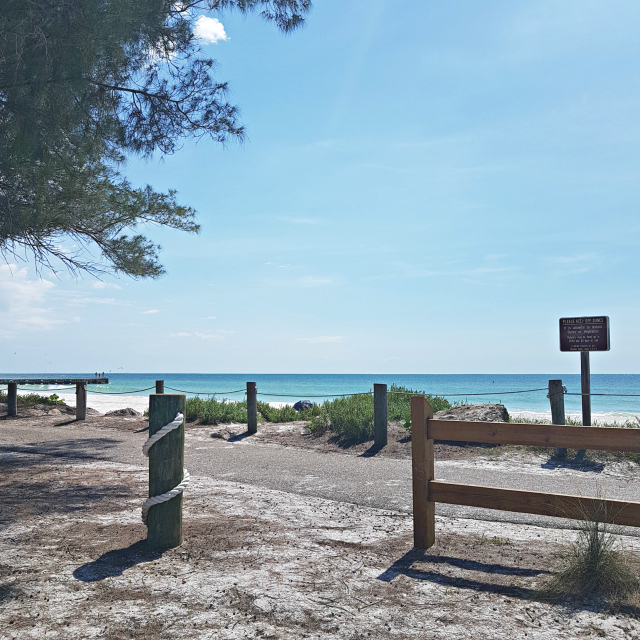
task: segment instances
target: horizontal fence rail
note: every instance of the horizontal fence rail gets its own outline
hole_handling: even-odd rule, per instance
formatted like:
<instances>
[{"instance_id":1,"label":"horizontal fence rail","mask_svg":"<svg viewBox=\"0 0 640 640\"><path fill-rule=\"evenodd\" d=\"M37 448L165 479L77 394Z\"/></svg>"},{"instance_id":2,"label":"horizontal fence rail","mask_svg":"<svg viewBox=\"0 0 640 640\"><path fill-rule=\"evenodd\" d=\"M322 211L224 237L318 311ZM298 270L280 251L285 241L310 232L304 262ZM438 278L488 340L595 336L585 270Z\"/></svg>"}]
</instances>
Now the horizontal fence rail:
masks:
<instances>
[{"instance_id":1,"label":"horizontal fence rail","mask_svg":"<svg viewBox=\"0 0 640 640\"><path fill-rule=\"evenodd\" d=\"M547 447L562 447L580 449L603 450L601 451L640 453L640 429L591 427L513 423L476 422L429 419L427 426L427 438L463 442L476 442L493 444Z\"/></svg>"},{"instance_id":2,"label":"horizontal fence rail","mask_svg":"<svg viewBox=\"0 0 640 640\"><path fill-rule=\"evenodd\" d=\"M636 527L640 526L640 503L634 502L530 491L526 490L517 490L435 481L429 482L429 497L431 501L443 503L539 515L581 520L590 519L598 521Z\"/></svg>"},{"instance_id":3,"label":"horizontal fence rail","mask_svg":"<svg viewBox=\"0 0 640 640\"><path fill-rule=\"evenodd\" d=\"M412 396L411 401L414 544L416 548L425 549L435 544L435 503L443 503L572 519L591 520L629 526L640 527L640 502L636 502L599 498L443 482L435 479L434 468L434 440L545 447L558 447L639 453L640 449L640 429L590 427L462 421L433 419L432 407L423 396Z\"/></svg>"}]
</instances>

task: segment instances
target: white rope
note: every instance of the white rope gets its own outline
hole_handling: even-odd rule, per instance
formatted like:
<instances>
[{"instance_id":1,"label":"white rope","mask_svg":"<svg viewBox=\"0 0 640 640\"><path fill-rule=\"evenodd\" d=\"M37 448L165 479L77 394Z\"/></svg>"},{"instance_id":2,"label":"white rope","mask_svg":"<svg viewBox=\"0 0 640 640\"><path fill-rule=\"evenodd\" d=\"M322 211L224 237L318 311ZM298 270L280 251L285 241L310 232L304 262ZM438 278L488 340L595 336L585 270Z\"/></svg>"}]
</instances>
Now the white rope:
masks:
<instances>
[{"instance_id":1,"label":"white rope","mask_svg":"<svg viewBox=\"0 0 640 640\"><path fill-rule=\"evenodd\" d=\"M186 468L183 468L183 479L178 485L169 491L159 495L148 498L142 505L142 521L146 526L148 513L152 506L165 502L181 494L189 483L190 479L190 475ZM142 450L145 456L149 457L149 450L154 444L171 431L180 427L183 423L183 414L178 413L173 421L163 427L152 436L147 439L144 444Z\"/></svg>"},{"instance_id":2,"label":"white rope","mask_svg":"<svg viewBox=\"0 0 640 640\"><path fill-rule=\"evenodd\" d=\"M183 414L178 413L173 421L164 426L153 435L146 440L142 448L143 454L148 457L150 448L154 444L171 431L181 426L183 422Z\"/></svg>"}]
</instances>

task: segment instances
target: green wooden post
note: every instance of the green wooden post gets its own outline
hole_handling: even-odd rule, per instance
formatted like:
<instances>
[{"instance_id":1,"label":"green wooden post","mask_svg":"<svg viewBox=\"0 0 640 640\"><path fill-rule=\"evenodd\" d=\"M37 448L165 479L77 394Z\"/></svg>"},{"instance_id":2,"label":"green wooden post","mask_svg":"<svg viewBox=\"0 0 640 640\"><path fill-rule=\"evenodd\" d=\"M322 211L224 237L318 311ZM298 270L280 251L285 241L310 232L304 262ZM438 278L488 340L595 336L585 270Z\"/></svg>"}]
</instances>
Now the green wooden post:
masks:
<instances>
[{"instance_id":1,"label":"green wooden post","mask_svg":"<svg viewBox=\"0 0 640 640\"><path fill-rule=\"evenodd\" d=\"M563 390L562 380L549 380L548 385L549 390L548 395L550 402L552 420L552 424L559 425L565 425L564 388ZM555 457L564 458L567 456L567 448L555 448Z\"/></svg>"},{"instance_id":2,"label":"green wooden post","mask_svg":"<svg viewBox=\"0 0 640 640\"><path fill-rule=\"evenodd\" d=\"M374 445L380 448L387 445L388 437L388 415L387 388L387 384L374 384Z\"/></svg>"},{"instance_id":3,"label":"green wooden post","mask_svg":"<svg viewBox=\"0 0 640 640\"><path fill-rule=\"evenodd\" d=\"M153 445L149 451L149 497L162 494L176 487L183 480L184 456L184 421L182 426L170 432ZM152 549L168 549L182 545L182 493L166 502L152 506L148 514L148 525L147 542ZM178 412L185 413L186 399L185 394L151 394L149 398L149 435L151 436L173 420Z\"/></svg>"},{"instance_id":4,"label":"green wooden post","mask_svg":"<svg viewBox=\"0 0 640 640\"><path fill-rule=\"evenodd\" d=\"M86 420L87 398L87 383L83 381L76 383L76 420Z\"/></svg>"},{"instance_id":5,"label":"green wooden post","mask_svg":"<svg viewBox=\"0 0 640 640\"><path fill-rule=\"evenodd\" d=\"M7 407L7 416L17 416L17 383L9 382L7 394L8 398Z\"/></svg>"},{"instance_id":6,"label":"green wooden post","mask_svg":"<svg viewBox=\"0 0 640 640\"><path fill-rule=\"evenodd\" d=\"M248 433L253 434L257 433L257 388L255 382L247 382L246 385L247 405L248 427Z\"/></svg>"}]
</instances>

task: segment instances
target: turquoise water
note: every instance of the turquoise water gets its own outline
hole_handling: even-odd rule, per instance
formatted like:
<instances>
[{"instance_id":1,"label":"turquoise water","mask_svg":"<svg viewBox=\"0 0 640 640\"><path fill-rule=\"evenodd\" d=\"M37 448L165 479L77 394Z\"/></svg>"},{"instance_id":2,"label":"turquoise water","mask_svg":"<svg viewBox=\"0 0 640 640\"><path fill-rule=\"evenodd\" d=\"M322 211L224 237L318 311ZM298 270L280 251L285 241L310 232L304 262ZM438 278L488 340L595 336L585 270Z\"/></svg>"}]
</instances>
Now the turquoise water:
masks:
<instances>
[{"instance_id":1,"label":"turquoise water","mask_svg":"<svg viewBox=\"0 0 640 640\"><path fill-rule=\"evenodd\" d=\"M186 392L188 396L216 393L218 398L243 399L247 380L256 382L260 400L290 402L305 399L321 401L335 395L372 391L374 383L396 384L435 395L441 395L452 401L485 402L498 402L504 404L510 412L526 412L541 413L550 412L546 391L549 379L562 379L569 393L580 393L580 376L576 374L445 374L254 374L187 374L153 373L146 374L108 373L109 385L88 386L89 393L113 393L136 392L130 395L145 396L155 392L155 380L165 380L165 392ZM591 393L640 394L640 374L593 374L591 378ZM640 397L620 397L592 396L592 409L594 418L616 415L620 417L640 415ZM565 407L568 414L578 414L581 410L581 396L566 395ZM20 387L42 392L73 393L73 389L53 386ZM92 377L93 373L92 374L48 374L47 377ZM6 378L15 378L42 377L37 374L1 374ZM506 392L543 388L545 390L513 395Z\"/></svg>"}]
</instances>

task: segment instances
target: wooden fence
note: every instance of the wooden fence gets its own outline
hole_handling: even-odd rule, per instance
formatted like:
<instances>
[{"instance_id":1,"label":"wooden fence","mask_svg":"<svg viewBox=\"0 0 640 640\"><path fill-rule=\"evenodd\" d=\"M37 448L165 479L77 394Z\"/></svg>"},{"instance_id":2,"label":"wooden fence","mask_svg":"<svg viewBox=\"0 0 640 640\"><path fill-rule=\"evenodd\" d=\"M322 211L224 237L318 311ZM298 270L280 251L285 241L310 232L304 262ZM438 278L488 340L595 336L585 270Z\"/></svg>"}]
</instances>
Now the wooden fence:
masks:
<instances>
[{"instance_id":1,"label":"wooden fence","mask_svg":"<svg viewBox=\"0 0 640 640\"><path fill-rule=\"evenodd\" d=\"M434 474L434 440L536 446L640 453L640 429L584 427L556 425L521 424L436 420L431 407L424 397L413 396L411 400L414 543L417 549L427 549L435 543L435 506L436 502L583 520L587 518L623 525L640 527L640 502L634 502L521 490L506 489L437 481Z\"/></svg>"}]
</instances>

